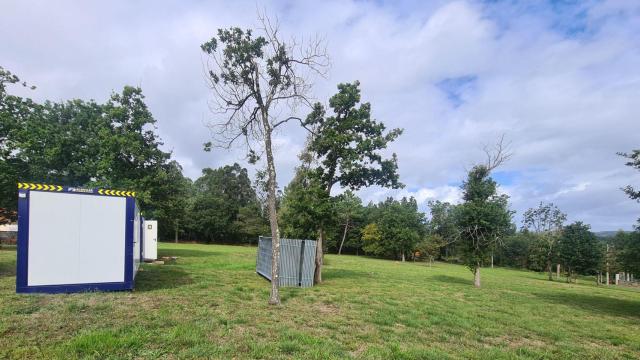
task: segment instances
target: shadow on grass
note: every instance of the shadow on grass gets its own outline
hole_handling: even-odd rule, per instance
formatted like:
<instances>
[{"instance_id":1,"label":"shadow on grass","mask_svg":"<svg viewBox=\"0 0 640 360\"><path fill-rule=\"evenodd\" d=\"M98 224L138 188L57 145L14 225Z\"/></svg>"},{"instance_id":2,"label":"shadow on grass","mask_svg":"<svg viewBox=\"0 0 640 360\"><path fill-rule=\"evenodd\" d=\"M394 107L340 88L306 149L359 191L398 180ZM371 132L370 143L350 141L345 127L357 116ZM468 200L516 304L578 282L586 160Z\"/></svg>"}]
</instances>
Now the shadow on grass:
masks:
<instances>
[{"instance_id":1,"label":"shadow on grass","mask_svg":"<svg viewBox=\"0 0 640 360\"><path fill-rule=\"evenodd\" d=\"M569 306L576 307L599 314L618 316L640 318L640 302L623 299L593 295L589 295L573 293L561 293L555 292L553 293L535 293L536 296L546 301Z\"/></svg>"},{"instance_id":2,"label":"shadow on grass","mask_svg":"<svg viewBox=\"0 0 640 360\"><path fill-rule=\"evenodd\" d=\"M186 271L178 267L171 265L156 265L150 264L144 266L144 268L136 274L135 285L136 291L142 292L163 289L171 289L176 288L193 283L193 281Z\"/></svg>"},{"instance_id":3,"label":"shadow on grass","mask_svg":"<svg viewBox=\"0 0 640 360\"><path fill-rule=\"evenodd\" d=\"M440 282L451 284L455 284L472 285L473 283L472 279L470 278L468 279L464 278L445 275L438 275L428 278L430 279Z\"/></svg>"},{"instance_id":4,"label":"shadow on grass","mask_svg":"<svg viewBox=\"0 0 640 360\"><path fill-rule=\"evenodd\" d=\"M1 261L0 264L0 277L11 276L16 276L16 265L15 261Z\"/></svg>"},{"instance_id":5,"label":"shadow on grass","mask_svg":"<svg viewBox=\"0 0 640 360\"><path fill-rule=\"evenodd\" d=\"M16 246L8 245L3 244L0 248L0 254L3 253L2 257L7 256L7 259L0 260L0 277L11 276L16 276L16 260L15 256L16 250Z\"/></svg>"},{"instance_id":6,"label":"shadow on grass","mask_svg":"<svg viewBox=\"0 0 640 360\"><path fill-rule=\"evenodd\" d=\"M210 251L206 251L190 249L158 249L158 257L166 256L187 257L210 257L219 256L223 254L219 252Z\"/></svg>"},{"instance_id":7,"label":"shadow on grass","mask_svg":"<svg viewBox=\"0 0 640 360\"><path fill-rule=\"evenodd\" d=\"M285 287L280 289L281 303L285 304L289 301L296 298L305 293L305 291L309 291L305 288L291 287Z\"/></svg>"},{"instance_id":8,"label":"shadow on grass","mask_svg":"<svg viewBox=\"0 0 640 360\"><path fill-rule=\"evenodd\" d=\"M371 276L369 272L363 271L352 270L342 269L323 269L322 276L323 280L346 279L355 279L370 278Z\"/></svg>"}]
</instances>

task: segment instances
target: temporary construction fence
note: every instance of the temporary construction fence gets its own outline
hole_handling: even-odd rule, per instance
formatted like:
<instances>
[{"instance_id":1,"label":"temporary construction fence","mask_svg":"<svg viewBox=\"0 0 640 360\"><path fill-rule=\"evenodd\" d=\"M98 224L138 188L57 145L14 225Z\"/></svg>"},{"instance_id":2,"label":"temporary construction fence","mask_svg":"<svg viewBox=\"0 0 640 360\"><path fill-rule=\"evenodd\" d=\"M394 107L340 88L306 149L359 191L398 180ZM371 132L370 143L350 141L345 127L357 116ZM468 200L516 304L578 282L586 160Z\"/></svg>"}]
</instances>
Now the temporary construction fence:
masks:
<instances>
[{"instance_id":1,"label":"temporary construction fence","mask_svg":"<svg viewBox=\"0 0 640 360\"><path fill-rule=\"evenodd\" d=\"M312 240L306 240L290 239L280 238L280 262L279 267L280 271L279 286L288 286L309 287L313 286L313 282L315 266L316 241ZM272 238L260 236L258 250L256 266L256 272L271 281L272 247Z\"/></svg>"}]
</instances>

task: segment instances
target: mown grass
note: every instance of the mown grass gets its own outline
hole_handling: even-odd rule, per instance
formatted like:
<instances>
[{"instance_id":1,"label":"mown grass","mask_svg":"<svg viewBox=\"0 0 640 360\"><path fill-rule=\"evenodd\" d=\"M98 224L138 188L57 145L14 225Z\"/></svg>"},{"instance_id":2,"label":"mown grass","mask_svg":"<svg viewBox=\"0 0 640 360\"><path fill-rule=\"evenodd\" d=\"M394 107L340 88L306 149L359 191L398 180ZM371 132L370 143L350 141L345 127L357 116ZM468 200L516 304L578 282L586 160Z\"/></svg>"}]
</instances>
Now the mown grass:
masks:
<instances>
[{"instance_id":1,"label":"mown grass","mask_svg":"<svg viewBox=\"0 0 640 360\"><path fill-rule=\"evenodd\" d=\"M282 290L283 305L279 307L268 306L269 284L254 272L256 249L247 247L161 244L160 254L180 257L175 265L145 265L138 275L135 292L69 294L65 295L15 295L15 249L4 247L0 252L0 358L256 358L260 359L281 358L451 359L574 358L611 359L640 357L640 292L631 289L598 287L583 280L577 284L546 281L542 274L504 269L482 269L483 289L472 288L470 271L461 266L438 263L431 267L421 263L403 263L359 257L328 255L323 285L307 289L286 288Z\"/></svg>"}]
</instances>

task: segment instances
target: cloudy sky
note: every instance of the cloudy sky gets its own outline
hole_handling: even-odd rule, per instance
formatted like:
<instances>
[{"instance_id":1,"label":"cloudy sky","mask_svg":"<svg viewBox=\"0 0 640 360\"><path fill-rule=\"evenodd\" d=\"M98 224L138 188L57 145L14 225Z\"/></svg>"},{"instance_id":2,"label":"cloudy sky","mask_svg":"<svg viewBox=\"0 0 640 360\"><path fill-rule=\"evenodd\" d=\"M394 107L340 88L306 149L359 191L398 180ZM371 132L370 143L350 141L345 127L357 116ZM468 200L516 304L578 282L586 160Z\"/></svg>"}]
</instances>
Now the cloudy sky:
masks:
<instances>
[{"instance_id":1,"label":"cloudy sky","mask_svg":"<svg viewBox=\"0 0 640 360\"><path fill-rule=\"evenodd\" d=\"M640 1L580 1L575 3L532 1L503 1L325 1L321 2L287 1L182 1L160 5L157 1L48 2L18 1L4 2L0 14L0 64L39 88L28 95L36 99L60 101L71 98L103 100L126 84L141 86L158 124L158 133L189 176L196 179L204 167L216 167L236 161L246 165L243 150L202 152L202 144L210 138L205 123L215 121L206 104L212 99L204 81L200 44L208 40L221 26L255 27L257 8L277 17L286 36L306 37L318 34L326 39L332 65L328 78L315 80L314 98L326 103L337 83L361 80L363 100L371 102L375 117L390 127L404 127L405 133L388 149L398 154L403 190L367 189L359 192L365 201L382 199L388 196L414 195L424 208L429 200L458 201L465 170L483 159L482 146L505 134L514 156L495 176L518 214L542 201L555 203L573 219L591 223L594 230L629 229L640 215L640 205L628 199L618 188L630 183L640 186L640 174L627 167L617 154L640 146ZM305 134L292 123L278 133L276 156L280 185L290 181Z\"/></svg>"}]
</instances>

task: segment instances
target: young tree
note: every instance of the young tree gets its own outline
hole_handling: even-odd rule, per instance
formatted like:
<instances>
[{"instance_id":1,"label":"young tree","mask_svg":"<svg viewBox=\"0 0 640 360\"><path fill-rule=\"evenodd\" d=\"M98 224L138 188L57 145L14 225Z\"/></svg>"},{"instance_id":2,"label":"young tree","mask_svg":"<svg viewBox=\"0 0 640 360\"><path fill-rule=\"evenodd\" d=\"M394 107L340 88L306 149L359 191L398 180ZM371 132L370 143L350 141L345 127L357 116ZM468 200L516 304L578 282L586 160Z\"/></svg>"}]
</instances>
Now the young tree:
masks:
<instances>
[{"instance_id":1,"label":"young tree","mask_svg":"<svg viewBox=\"0 0 640 360\"><path fill-rule=\"evenodd\" d=\"M268 194L268 208L272 239L272 284L269 304L279 304L279 269L280 247L276 201L276 173L272 142L274 130L292 120L303 121L296 116L298 106L308 104L311 85L307 80L309 72L323 75L329 62L320 40L312 41L310 46L304 48L294 41L287 43L282 40L277 24L272 24L268 18L260 16L262 36L254 36L252 30L243 30L237 27L219 30L217 35L200 47L208 56L207 64L209 85L215 96L214 113L227 117L225 121L215 123L210 125L215 141L205 144L205 150L215 146L229 147L238 139L244 139L248 149L250 160L256 162L258 154L251 146L257 142L266 155L266 167Z\"/></svg>"},{"instance_id":2,"label":"young tree","mask_svg":"<svg viewBox=\"0 0 640 360\"><path fill-rule=\"evenodd\" d=\"M394 129L387 132L384 124L371 118L371 103L360 103L361 99L359 85L359 81L338 85L338 93L330 98L329 105L334 114L326 117L326 109L319 103L315 104L313 110L305 120L305 125L312 129L313 135L308 148L320 162L313 173L318 178L325 193L330 196L332 188L335 184L354 190L373 185L397 188L402 186L398 179L397 166L397 159L394 153L390 159L383 159L380 151L384 149L402 133L402 129ZM323 246L325 223L319 220L314 283L322 282Z\"/></svg>"},{"instance_id":3,"label":"young tree","mask_svg":"<svg viewBox=\"0 0 640 360\"><path fill-rule=\"evenodd\" d=\"M504 148L502 138L493 151L485 150L488 161L484 164L475 166L469 171L467 179L462 186L464 203L459 205L457 216L457 221L466 264L474 274L474 285L481 288L480 269L482 263L486 261L491 251L501 239L505 235L511 230L511 221L513 212L508 209L508 195L497 195L497 184L490 176L492 170L499 166L510 157Z\"/></svg>"},{"instance_id":4,"label":"young tree","mask_svg":"<svg viewBox=\"0 0 640 360\"><path fill-rule=\"evenodd\" d=\"M565 227L558 243L558 255L567 275L567 282L575 278L576 274L586 274L595 272L598 268L601 262L603 254L601 245L598 241L596 236L590 230L590 226L578 221Z\"/></svg>"},{"instance_id":5,"label":"young tree","mask_svg":"<svg viewBox=\"0 0 640 360\"><path fill-rule=\"evenodd\" d=\"M335 204L340 227L342 228L342 234L340 243L338 249L338 254L340 255L350 230L355 228L359 219L362 215L362 202L360 198L355 195L352 191L349 190L337 197Z\"/></svg>"},{"instance_id":6,"label":"young tree","mask_svg":"<svg viewBox=\"0 0 640 360\"><path fill-rule=\"evenodd\" d=\"M562 234L563 225L566 220L566 214L562 212L552 203L546 203L541 202L537 208L529 208L523 215L523 224L522 228L534 233L540 238L539 247L544 257L546 264L546 268L548 272L548 278L551 282L553 272L552 265L557 253L556 246Z\"/></svg>"}]
</instances>

